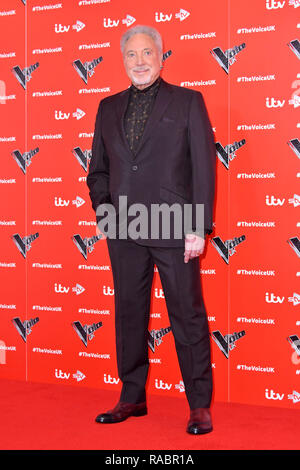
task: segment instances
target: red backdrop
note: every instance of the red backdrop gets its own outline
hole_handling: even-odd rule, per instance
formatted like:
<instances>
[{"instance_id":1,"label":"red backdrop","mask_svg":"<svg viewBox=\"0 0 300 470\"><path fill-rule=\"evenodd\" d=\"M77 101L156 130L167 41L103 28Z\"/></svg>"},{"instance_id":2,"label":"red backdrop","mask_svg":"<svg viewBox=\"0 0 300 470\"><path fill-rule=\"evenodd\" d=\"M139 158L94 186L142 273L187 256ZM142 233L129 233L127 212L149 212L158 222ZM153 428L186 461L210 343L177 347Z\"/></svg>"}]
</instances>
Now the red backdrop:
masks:
<instances>
[{"instance_id":1,"label":"red backdrop","mask_svg":"<svg viewBox=\"0 0 300 470\"><path fill-rule=\"evenodd\" d=\"M247 3L237 0L148 2L107 0L58 1L48 0L2 0L0 10L1 49L0 53L1 167L0 274L0 376L4 378L120 390L115 357L113 281L105 239L95 241L95 215L91 208L86 180L96 113L100 99L123 90L130 85L123 66L119 43L121 34L132 25L147 24L156 27L163 36L165 57L163 76L165 81L202 91L217 141L217 186L213 233L208 239L205 254L201 259L202 284L210 325L216 400L286 407L299 406L300 397L299 230L299 89L299 25L295 19L300 1L253 0ZM149 329L149 354L151 363L148 384L149 393L184 397L182 382L159 275L155 269ZM83 241L81 252L75 240Z\"/></svg>"}]
</instances>

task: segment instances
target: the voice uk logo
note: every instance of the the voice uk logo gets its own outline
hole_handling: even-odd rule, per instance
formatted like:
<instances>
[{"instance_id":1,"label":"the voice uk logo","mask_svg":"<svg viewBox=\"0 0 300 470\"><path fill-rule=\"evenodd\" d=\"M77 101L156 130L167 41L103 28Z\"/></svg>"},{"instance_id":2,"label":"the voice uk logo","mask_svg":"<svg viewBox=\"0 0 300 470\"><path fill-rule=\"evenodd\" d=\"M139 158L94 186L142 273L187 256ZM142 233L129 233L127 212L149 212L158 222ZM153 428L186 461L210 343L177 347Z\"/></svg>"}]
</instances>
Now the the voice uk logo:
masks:
<instances>
[{"instance_id":1,"label":"the voice uk logo","mask_svg":"<svg viewBox=\"0 0 300 470\"><path fill-rule=\"evenodd\" d=\"M94 246L96 242L100 240L103 236L100 234L95 236L82 238L80 234L75 234L72 238L72 239L79 251L86 260L89 252L90 253L94 250Z\"/></svg>"},{"instance_id":2,"label":"the voice uk logo","mask_svg":"<svg viewBox=\"0 0 300 470\"><path fill-rule=\"evenodd\" d=\"M32 72L38 68L39 66L39 62L36 62L36 63L24 68L25 69L21 69L19 65L13 66L12 71L18 81L23 88L26 89L26 85L29 80L31 80L32 76L31 77Z\"/></svg>"},{"instance_id":3,"label":"the voice uk logo","mask_svg":"<svg viewBox=\"0 0 300 470\"><path fill-rule=\"evenodd\" d=\"M39 147L36 147L36 148L23 153L21 153L19 149L14 150L11 154L21 170L22 170L23 174L26 174L27 167L32 163L32 157L39 152Z\"/></svg>"},{"instance_id":4,"label":"the voice uk logo","mask_svg":"<svg viewBox=\"0 0 300 470\"><path fill-rule=\"evenodd\" d=\"M28 251L29 251L31 247L31 244L39 235L38 231L37 233L29 235L22 238L21 237L18 233L15 234L11 237L13 241L24 258L26 258L26 255Z\"/></svg>"},{"instance_id":5,"label":"the voice uk logo","mask_svg":"<svg viewBox=\"0 0 300 470\"><path fill-rule=\"evenodd\" d=\"M92 325L82 325L80 321L73 321L72 325L78 336L85 346L86 348L87 346L89 341L91 341L94 337L96 331L103 326L102 322L93 323Z\"/></svg>"},{"instance_id":6,"label":"the voice uk logo","mask_svg":"<svg viewBox=\"0 0 300 470\"><path fill-rule=\"evenodd\" d=\"M220 349L227 359L228 359L229 355L229 351L230 351L236 346L235 342L246 335L245 330L243 330L239 332L235 332L232 334L228 334L224 336L223 336L219 330L216 330L212 332L212 337Z\"/></svg>"},{"instance_id":7,"label":"the voice uk logo","mask_svg":"<svg viewBox=\"0 0 300 470\"><path fill-rule=\"evenodd\" d=\"M229 72L229 67L236 61L236 57L238 53L240 53L244 48L245 50L246 45L247 44L243 43L242 44L235 46L224 51L219 46L212 49L210 52L215 59L221 67L225 72L227 75Z\"/></svg>"},{"instance_id":8,"label":"the voice uk logo","mask_svg":"<svg viewBox=\"0 0 300 470\"><path fill-rule=\"evenodd\" d=\"M85 61L87 62L82 63L80 59L75 59L77 60L73 61L73 66L77 72L79 76L84 82L86 85L89 77L92 77L95 72L95 67L102 62L103 58L104 57L100 56L90 61Z\"/></svg>"},{"instance_id":9,"label":"the voice uk logo","mask_svg":"<svg viewBox=\"0 0 300 470\"><path fill-rule=\"evenodd\" d=\"M157 330L154 329L150 331L148 329L148 345L151 350L154 354L155 348L160 345L163 341L163 336L164 336L171 331L171 326L168 326L168 327Z\"/></svg>"},{"instance_id":10,"label":"the voice uk logo","mask_svg":"<svg viewBox=\"0 0 300 470\"><path fill-rule=\"evenodd\" d=\"M219 254L226 264L229 264L229 257L233 255L236 251L235 247L241 243L246 239L246 235L241 235L241 236L230 239L224 241L218 236L212 238L211 242Z\"/></svg>"},{"instance_id":11,"label":"the voice uk logo","mask_svg":"<svg viewBox=\"0 0 300 470\"><path fill-rule=\"evenodd\" d=\"M229 167L229 163L236 157L236 152L242 147L246 144L246 141L247 140L243 139L239 141L235 141L234 143L226 145L224 148L220 142L216 142L216 149L217 155L222 164L223 164L228 171Z\"/></svg>"},{"instance_id":12,"label":"the voice uk logo","mask_svg":"<svg viewBox=\"0 0 300 470\"><path fill-rule=\"evenodd\" d=\"M29 320L24 320L24 322L23 323L19 317L16 317L12 319L13 323L21 337L24 341L25 343L27 340L27 336L32 332L32 328L38 321L39 323L39 317L34 318Z\"/></svg>"}]
</instances>

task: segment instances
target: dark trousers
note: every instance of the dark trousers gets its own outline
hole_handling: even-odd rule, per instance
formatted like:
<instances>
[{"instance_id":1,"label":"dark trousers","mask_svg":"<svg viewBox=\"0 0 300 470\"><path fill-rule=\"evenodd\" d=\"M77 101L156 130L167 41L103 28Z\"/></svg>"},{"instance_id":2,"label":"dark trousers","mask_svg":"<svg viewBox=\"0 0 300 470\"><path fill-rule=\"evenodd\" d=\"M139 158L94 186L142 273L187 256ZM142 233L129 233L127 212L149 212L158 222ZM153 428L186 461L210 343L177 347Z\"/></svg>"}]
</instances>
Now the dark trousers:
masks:
<instances>
[{"instance_id":1,"label":"dark trousers","mask_svg":"<svg viewBox=\"0 0 300 470\"><path fill-rule=\"evenodd\" d=\"M207 317L202 295L200 276L199 258L190 259L188 263L184 263L184 248L149 247L138 244L129 239L122 240L106 238L111 263L114 285L116 346L118 373L122 386L120 400L132 403L139 403L146 400L146 394L145 387L149 368L148 349L148 326L150 309L151 291L155 263L159 273L164 294L172 332L174 337L177 355L187 398L190 408L194 409L199 407L206 408L210 407L212 392L212 376L209 333Z\"/></svg>"}]
</instances>

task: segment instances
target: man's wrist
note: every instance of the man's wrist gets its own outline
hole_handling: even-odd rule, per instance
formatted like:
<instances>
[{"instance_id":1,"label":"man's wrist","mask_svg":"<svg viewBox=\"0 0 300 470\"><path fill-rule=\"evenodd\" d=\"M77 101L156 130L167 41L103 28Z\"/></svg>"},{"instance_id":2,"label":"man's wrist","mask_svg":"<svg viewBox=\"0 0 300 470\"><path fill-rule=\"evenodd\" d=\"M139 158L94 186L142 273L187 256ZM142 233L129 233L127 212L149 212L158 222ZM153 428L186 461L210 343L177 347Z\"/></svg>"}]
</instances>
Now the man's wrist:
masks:
<instances>
[{"instance_id":1,"label":"man's wrist","mask_svg":"<svg viewBox=\"0 0 300 470\"><path fill-rule=\"evenodd\" d=\"M205 238L206 232L206 230L205 229L200 231L196 230L189 230L185 232L185 235L191 234L196 235L202 238Z\"/></svg>"}]
</instances>

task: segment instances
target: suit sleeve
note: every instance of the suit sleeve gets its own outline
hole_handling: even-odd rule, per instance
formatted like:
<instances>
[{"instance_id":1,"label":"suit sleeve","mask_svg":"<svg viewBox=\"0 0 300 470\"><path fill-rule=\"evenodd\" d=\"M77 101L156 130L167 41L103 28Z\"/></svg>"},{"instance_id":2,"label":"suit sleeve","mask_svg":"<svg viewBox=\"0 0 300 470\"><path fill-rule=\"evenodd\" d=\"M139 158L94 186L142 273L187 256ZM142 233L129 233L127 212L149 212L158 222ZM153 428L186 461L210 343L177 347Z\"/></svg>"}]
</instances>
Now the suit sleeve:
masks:
<instances>
[{"instance_id":1,"label":"suit sleeve","mask_svg":"<svg viewBox=\"0 0 300 470\"><path fill-rule=\"evenodd\" d=\"M192 211L192 229L195 233L204 231L204 234L210 234L213 230L213 209L215 193L216 152L216 147L214 135L208 113L203 96L201 92L195 91L190 102L189 121L188 127L189 137L190 154L192 169L192 186L193 190ZM204 204L204 225L196 220L196 204Z\"/></svg>"},{"instance_id":2,"label":"suit sleeve","mask_svg":"<svg viewBox=\"0 0 300 470\"><path fill-rule=\"evenodd\" d=\"M102 126L103 104L103 100L101 100L99 104L94 127L94 134L92 144L92 152L87 179L87 184L89 189L89 193L92 204L92 208L96 211L98 206L103 203L111 203L109 188L109 158L106 152L102 136ZM100 218L96 216L96 221L99 222Z\"/></svg>"}]
</instances>

